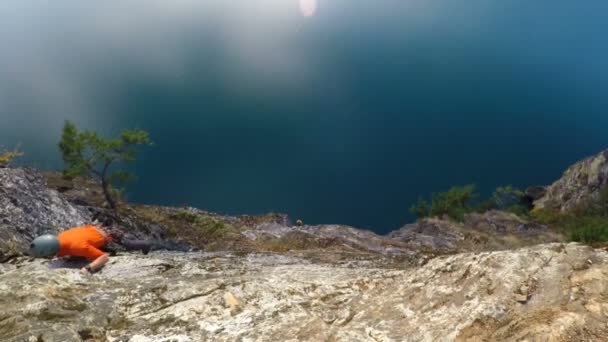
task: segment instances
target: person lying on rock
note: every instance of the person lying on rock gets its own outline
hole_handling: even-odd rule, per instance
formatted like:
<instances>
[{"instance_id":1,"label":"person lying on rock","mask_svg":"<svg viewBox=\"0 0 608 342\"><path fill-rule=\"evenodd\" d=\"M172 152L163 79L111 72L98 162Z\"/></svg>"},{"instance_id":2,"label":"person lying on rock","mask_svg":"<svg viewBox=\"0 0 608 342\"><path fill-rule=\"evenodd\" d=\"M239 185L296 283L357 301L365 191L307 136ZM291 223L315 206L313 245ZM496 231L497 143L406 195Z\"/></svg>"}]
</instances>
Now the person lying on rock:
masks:
<instances>
[{"instance_id":1,"label":"person lying on rock","mask_svg":"<svg viewBox=\"0 0 608 342\"><path fill-rule=\"evenodd\" d=\"M138 240L128 240L124 238L124 232L117 227L106 228L100 225L90 224L85 226L75 227L64 231L56 236L51 234L42 235L34 240L30 245L29 254L35 257L72 256L85 258L91 262L80 270L82 274L89 274L100 270L109 260L109 256L107 252L111 243L115 243L121 246L128 251L138 250L146 254L152 249L174 249L161 242Z\"/></svg>"}]
</instances>

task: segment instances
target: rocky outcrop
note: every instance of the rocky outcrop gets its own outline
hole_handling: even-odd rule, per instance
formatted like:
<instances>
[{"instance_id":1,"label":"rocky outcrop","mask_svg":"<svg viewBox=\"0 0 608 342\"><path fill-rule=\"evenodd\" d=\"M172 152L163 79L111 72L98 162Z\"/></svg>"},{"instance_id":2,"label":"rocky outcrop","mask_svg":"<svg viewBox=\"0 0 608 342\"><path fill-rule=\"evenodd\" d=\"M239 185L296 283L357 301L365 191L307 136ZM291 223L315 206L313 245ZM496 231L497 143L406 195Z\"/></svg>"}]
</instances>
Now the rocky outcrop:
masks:
<instances>
[{"instance_id":1,"label":"rocky outcrop","mask_svg":"<svg viewBox=\"0 0 608 342\"><path fill-rule=\"evenodd\" d=\"M556 242L563 241L562 235L546 227L524 219L512 213L493 210L482 214L476 213L466 215L463 223L435 218L428 218L420 220L413 224L409 224L396 231L389 233L388 238L406 243L408 248L433 254L440 254L473 251L488 251L509 249L549 242Z\"/></svg>"},{"instance_id":2,"label":"rocky outcrop","mask_svg":"<svg viewBox=\"0 0 608 342\"><path fill-rule=\"evenodd\" d=\"M534 202L534 207L540 209L545 208L566 211L572 210L585 201L590 200L598 196L600 190L608 184L608 149L596 155L580 161L569 167L560 179L547 188L546 194L542 197Z\"/></svg>"},{"instance_id":3,"label":"rocky outcrop","mask_svg":"<svg viewBox=\"0 0 608 342\"><path fill-rule=\"evenodd\" d=\"M31 262L15 259L11 264L0 264L0 337L2 341L258 341L436 341L500 341L504 340L565 341L579 340L599 341L608 335L608 253L577 244L551 244L508 251L459 254L435 258L421 267L401 269L384 267L373 262L353 260L336 263L318 263L292 256L273 254L257 254L238 256L225 253L152 253L146 257L137 255L119 255L100 273L90 276L79 275L77 263L39 260Z\"/></svg>"},{"instance_id":4,"label":"rocky outcrop","mask_svg":"<svg viewBox=\"0 0 608 342\"><path fill-rule=\"evenodd\" d=\"M31 240L35 237L46 232L55 233L64 228L90 222L91 218L90 213L83 207L76 206L67 201L63 196L56 191L48 188L44 177L37 170L25 168L0 168L0 259L22 252L27 249Z\"/></svg>"},{"instance_id":5,"label":"rocky outcrop","mask_svg":"<svg viewBox=\"0 0 608 342\"><path fill-rule=\"evenodd\" d=\"M273 246L279 251L311 249L338 250L365 253L373 253L385 256L395 256L402 257L415 254L413 250L403 243L385 236L381 236L369 231L342 225L295 226L286 226L276 223L260 224L244 230L240 233L254 244L262 246Z\"/></svg>"}]
</instances>

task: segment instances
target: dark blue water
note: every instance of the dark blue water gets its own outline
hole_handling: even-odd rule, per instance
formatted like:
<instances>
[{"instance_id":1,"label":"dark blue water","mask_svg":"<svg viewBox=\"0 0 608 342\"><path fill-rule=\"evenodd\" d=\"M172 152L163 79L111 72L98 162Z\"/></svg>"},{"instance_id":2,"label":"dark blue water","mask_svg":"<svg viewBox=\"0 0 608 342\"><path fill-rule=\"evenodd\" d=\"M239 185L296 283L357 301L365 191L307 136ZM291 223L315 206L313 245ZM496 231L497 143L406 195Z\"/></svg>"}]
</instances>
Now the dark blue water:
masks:
<instances>
[{"instance_id":1,"label":"dark blue water","mask_svg":"<svg viewBox=\"0 0 608 342\"><path fill-rule=\"evenodd\" d=\"M285 212L308 223L344 223L385 233L413 219L407 210L418 196L473 182L484 195L499 185L525 186L551 183L570 163L608 147L608 22L606 1L524 1L438 0L414 1L320 0L317 15L306 19L298 11L298 1L260 0L246 2L182 2L160 5L142 1L110 2L98 6L72 2L43 7L15 1L0 5L0 42L5 53L0 59L0 146L21 142L27 155L22 162L49 169L61 166L56 144L63 120L69 118L81 126L114 135L124 126L149 130L156 146L144 150L134 168L140 180L127 188L131 201L171 205L188 205L231 214Z\"/></svg>"}]
</instances>

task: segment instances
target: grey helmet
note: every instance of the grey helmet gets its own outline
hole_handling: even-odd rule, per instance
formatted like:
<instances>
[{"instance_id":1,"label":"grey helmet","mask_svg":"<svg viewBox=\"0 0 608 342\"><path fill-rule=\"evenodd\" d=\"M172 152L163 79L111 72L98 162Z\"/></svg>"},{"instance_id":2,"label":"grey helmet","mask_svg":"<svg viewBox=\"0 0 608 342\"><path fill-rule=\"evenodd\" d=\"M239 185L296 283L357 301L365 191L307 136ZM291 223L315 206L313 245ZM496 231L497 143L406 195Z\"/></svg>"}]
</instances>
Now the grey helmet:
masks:
<instances>
[{"instance_id":1,"label":"grey helmet","mask_svg":"<svg viewBox=\"0 0 608 342\"><path fill-rule=\"evenodd\" d=\"M59 252L59 242L56 236L50 234L46 234L38 237L31 243L29 251L29 255L36 257L47 257L55 255Z\"/></svg>"}]
</instances>

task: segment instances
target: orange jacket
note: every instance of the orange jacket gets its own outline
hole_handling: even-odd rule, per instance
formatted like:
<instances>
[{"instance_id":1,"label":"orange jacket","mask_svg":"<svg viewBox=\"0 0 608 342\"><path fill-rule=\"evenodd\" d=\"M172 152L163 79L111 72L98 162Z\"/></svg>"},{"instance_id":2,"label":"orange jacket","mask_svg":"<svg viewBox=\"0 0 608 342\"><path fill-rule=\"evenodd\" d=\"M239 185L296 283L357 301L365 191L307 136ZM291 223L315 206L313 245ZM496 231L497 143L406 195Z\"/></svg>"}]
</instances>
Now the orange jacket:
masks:
<instances>
[{"instance_id":1,"label":"orange jacket","mask_svg":"<svg viewBox=\"0 0 608 342\"><path fill-rule=\"evenodd\" d=\"M57 236L60 248L58 255L61 256L67 256L65 255L84 257L91 261L96 259L105 253L99 249L105 245L107 240L111 241L108 236L107 238L103 235L92 225L86 225L84 226L72 228L61 233Z\"/></svg>"}]
</instances>

